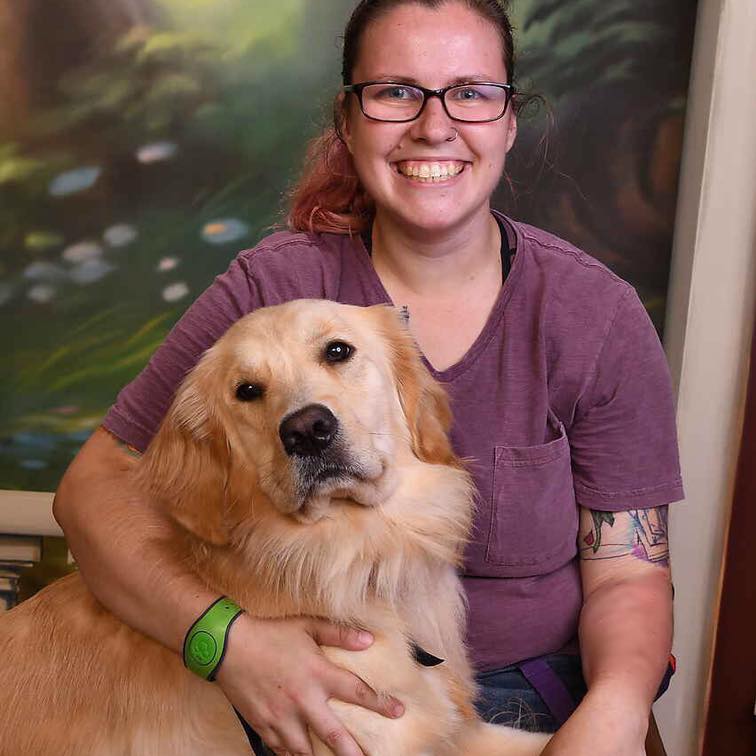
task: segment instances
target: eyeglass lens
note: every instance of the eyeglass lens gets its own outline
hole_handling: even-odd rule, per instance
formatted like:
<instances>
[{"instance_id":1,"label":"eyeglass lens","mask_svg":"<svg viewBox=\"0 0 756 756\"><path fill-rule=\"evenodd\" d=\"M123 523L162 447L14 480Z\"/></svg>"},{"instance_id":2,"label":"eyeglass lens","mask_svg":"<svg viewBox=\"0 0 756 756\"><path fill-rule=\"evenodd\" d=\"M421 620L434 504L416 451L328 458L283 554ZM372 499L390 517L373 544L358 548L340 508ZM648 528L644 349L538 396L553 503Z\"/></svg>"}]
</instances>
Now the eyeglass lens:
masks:
<instances>
[{"instance_id":1,"label":"eyeglass lens","mask_svg":"<svg viewBox=\"0 0 756 756\"><path fill-rule=\"evenodd\" d=\"M508 99L508 90L502 87L488 84L467 84L448 89L443 97L449 115L453 118L466 121L484 121L497 119L503 115ZM390 121L399 121L410 120L416 117L422 109L424 98L423 92L415 87L400 84L380 83L365 86L362 93L362 105L366 116L379 120Z\"/></svg>"}]
</instances>

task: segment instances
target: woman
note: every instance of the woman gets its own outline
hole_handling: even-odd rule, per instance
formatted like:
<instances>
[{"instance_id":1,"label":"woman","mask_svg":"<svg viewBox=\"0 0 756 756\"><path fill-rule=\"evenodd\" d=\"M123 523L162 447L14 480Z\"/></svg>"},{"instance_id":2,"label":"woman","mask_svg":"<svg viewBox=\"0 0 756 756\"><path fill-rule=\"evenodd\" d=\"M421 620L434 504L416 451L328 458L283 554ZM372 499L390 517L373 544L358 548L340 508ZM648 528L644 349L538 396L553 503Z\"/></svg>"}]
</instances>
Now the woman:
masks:
<instances>
[{"instance_id":1,"label":"woman","mask_svg":"<svg viewBox=\"0 0 756 756\"><path fill-rule=\"evenodd\" d=\"M455 417L453 439L457 453L471 460L479 497L474 537L466 555L464 583L469 600L469 641L482 686L481 713L511 720L513 702L524 701L535 713L535 727L552 730L567 718L546 752L555 755L585 754L641 755L650 707L664 672L671 641L671 605L665 505L682 497L669 380L659 342L634 290L594 260L557 238L492 212L489 203L516 135L517 98L512 99L513 53L510 23L497 0L369 0L358 5L345 32L344 89L336 101L337 134L328 131L312 148L310 169L294 193L289 232L275 234L241 255L191 307L139 378L127 388L65 474L54 509L91 590L116 616L180 653L186 631L217 597L160 548L159 539L172 526L129 486L130 459L123 444L144 450L184 373L233 321L253 308L299 297L323 297L360 305L392 302L407 309L410 327L432 371L449 389ZM243 615L233 624L217 680L229 699L275 753L310 753L307 725L340 756L362 753L325 703L331 697L361 704L389 716L402 716L401 701L383 701L352 675L327 664L317 644L360 650L372 642L368 633L346 632L310 618L266 622Z\"/></svg>"}]
</instances>

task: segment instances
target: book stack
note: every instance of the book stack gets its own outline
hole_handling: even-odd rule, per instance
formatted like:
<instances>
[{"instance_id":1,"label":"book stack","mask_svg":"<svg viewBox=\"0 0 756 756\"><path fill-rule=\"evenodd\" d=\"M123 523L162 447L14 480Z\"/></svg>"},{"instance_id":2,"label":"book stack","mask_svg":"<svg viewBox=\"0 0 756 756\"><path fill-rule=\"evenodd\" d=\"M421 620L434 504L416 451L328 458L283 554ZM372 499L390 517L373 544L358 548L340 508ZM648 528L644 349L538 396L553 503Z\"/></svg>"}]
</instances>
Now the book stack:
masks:
<instances>
[{"instance_id":1,"label":"book stack","mask_svg":"<svg viewBox=\"0 0 756 756\"><path fill-rule=\"evenodd\" d=\"M42 536L32 536L8 535L2 534L0 538L0 612L6 611L18 603L19 579L22 572L40 561L42 557Z\"/></svg>"}]
</instances>

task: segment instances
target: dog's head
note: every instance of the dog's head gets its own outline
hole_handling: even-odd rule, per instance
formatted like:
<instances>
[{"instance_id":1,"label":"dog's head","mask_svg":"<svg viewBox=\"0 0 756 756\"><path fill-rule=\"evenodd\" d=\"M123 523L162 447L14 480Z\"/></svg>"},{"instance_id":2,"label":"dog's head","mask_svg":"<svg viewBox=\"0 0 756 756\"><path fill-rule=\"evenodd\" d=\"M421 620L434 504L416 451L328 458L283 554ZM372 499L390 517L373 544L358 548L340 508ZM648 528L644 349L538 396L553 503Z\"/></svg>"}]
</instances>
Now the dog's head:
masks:
<instances>
[{"instance_id":1,"label":"dog's head","mask_svg":"<svg viewBox=\"0 0 756 756\"><path fill-rule=\"evenodd\" d=\"M306 523L319 520L343 499L368 507L378 506L392 494L398 466L412 460L436 464L457 465L447 437L451 417L446 397L425 368L398 311L384 306L364 308L317 300L300 300L259 310L239 320L204 356L184 382L145 457L143 469L151 490L169 506L176 520L205 540L221 544L228 539L229 530L256 507L267 507Z\"/></svg>"}]
</instances>

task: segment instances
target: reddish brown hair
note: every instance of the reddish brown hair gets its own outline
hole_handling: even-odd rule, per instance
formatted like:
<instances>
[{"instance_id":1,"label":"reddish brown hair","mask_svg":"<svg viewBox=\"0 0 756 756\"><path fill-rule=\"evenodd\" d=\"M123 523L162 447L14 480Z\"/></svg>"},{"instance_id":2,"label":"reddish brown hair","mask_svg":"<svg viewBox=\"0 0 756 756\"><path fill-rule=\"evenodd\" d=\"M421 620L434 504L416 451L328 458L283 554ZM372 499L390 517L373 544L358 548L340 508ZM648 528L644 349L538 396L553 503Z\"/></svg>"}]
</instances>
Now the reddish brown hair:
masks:
<instances>
[{"instance_id":1,"label":"reddish brown hair","mask_svg":"<svg viewBox=\"0 0 756 756\"><path fill-rule=\"evenodd\" d=\"M289 193L290 209L286 222L290 229L297 231L349 234L360 233L370 226L374 210L374 204L359 180L350 154L340 132L345 116L343 99L336 97L333 123L308 144L305 168L298 182ZM505 67L511 84L514 77L514 50L511 24L506 11L506 3L496 0L362 0L354 10L345 28L342 61L342 77L344 85L352 83L352 73L359 57L360 45L365 29L374 21L400 5L415 4L434 9L450 2L460 2L479 14L495 26L501 37ZM520 104L516 94L512 104L517 110Z\"/></svg>"}]
</instances>

